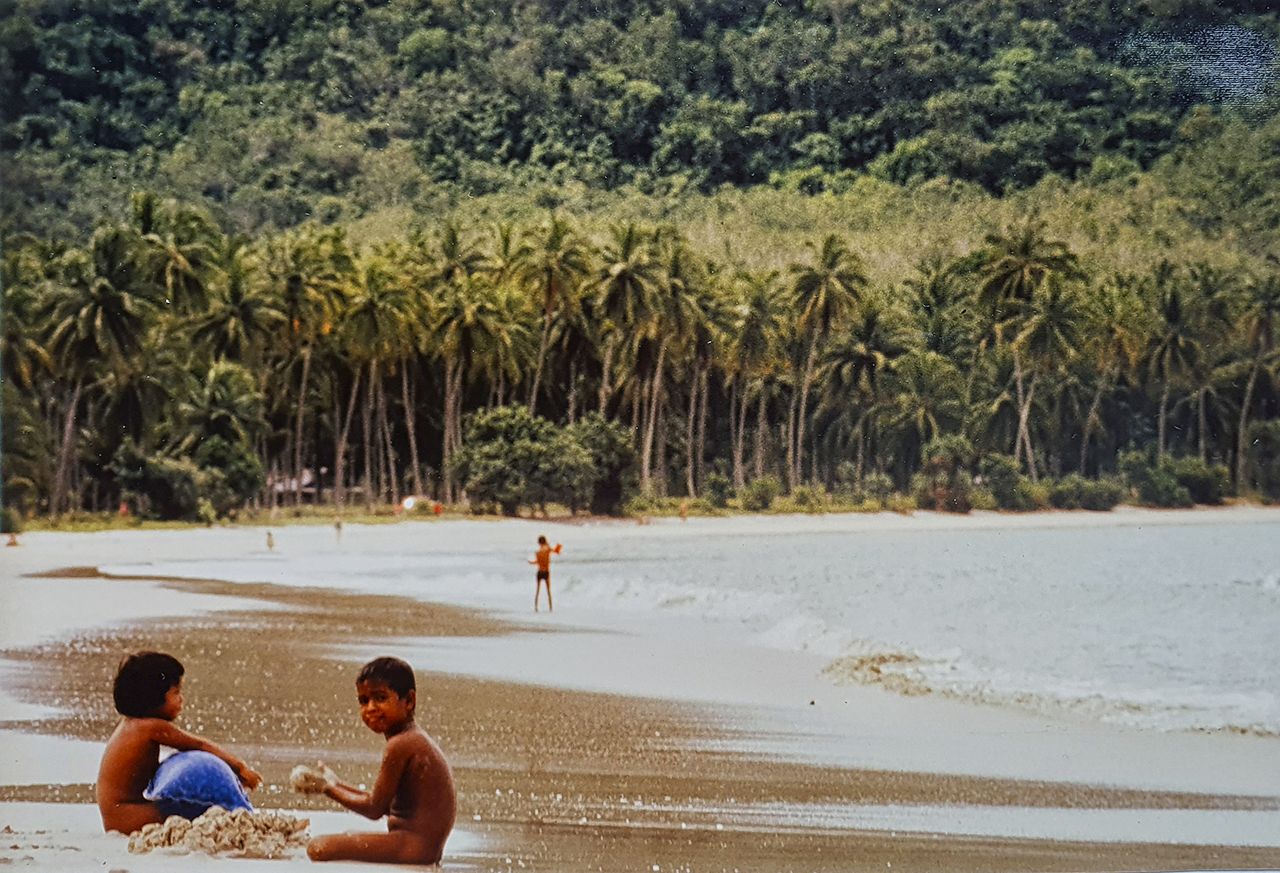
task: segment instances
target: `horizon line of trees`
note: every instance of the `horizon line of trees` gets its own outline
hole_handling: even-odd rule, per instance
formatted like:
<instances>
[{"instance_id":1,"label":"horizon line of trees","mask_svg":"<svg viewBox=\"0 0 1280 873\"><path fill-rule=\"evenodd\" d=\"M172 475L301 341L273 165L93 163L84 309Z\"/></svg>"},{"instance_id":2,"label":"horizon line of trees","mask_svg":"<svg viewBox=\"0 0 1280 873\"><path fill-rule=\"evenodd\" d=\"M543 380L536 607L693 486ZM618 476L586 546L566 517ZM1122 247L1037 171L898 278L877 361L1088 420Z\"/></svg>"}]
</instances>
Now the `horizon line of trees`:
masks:
<instances>
[{"instance_id":1,"label":"horizon line of trees","mask_svg":"<svg viewBox=\"0 0 1280 873\"><path fill-rule=\"evenodd\" d=\"M822 236L783 269L732 270L700 251L674 226L617 224L594 236L554 212L539 224L476 226L453 222L363 248L352 245L341 225L310 224L253 238L226 234L198 207L144 193L133 196L131 221L102 224L84 246L24 235L8 238L3 257L3 482L5 503L28 513L110 508L143 492L160 515L204 497L213 516L245 504L300 503L305 476L326 469L334 502L397 503L405 493L457 502L481 453L464 440L474 412L516 405L551 422L575 425L591 414L628 435L640 496L703 495L717 475L741 491L753 481L775 476L787 492L886 475L902 491L929 461L921 452L940 437L961 436L981 455L1010 455L1028 478L1115 474L1121 452L1132 447L1228 466L1237 491L1280 491L1270 455L1280 443L1280 260L1268 256L1256 272L1164 259L1141 271L1087 272L1076 254L1033 214L1002 228L959 257L925 259L894 281L874 283L864 259L839 233Z\"/></svg>"}]
</instances>

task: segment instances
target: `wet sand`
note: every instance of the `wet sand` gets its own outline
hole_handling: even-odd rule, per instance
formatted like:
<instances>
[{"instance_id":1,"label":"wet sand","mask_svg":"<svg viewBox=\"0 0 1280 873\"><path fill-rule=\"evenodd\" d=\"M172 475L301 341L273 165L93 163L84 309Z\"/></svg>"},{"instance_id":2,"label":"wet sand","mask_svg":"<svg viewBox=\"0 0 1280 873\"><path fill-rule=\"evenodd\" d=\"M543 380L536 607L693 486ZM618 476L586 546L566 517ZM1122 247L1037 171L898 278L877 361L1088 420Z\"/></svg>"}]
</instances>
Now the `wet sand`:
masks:
<instances>
[{"instance_id":1,"label":"wet sand","mask_svg":"<svg viewBox=\"0 0 1280 873\"><path fill-rule=\"evenodd\" d=\"M1280 803L1275 793L1148 790L1071 782L834 766L757 753L751 732L767 721L750 708L585 691L433 671L419 660L419 721L449 756L459 792L458 829L447 850L447 867L464 869L659 870L1147 870L1279 867L1280 847L1198 845L1196 823L1218 814L1274 820ZM265 775L254 801L268 808L315 810L318 831L377 828L351 814L332 813L334 803L289 794L288 771L297 763L324 759L349 781L371 782L383 742L361 725L354 704L353 677L366 651L405 652L429 639L432 646L556 638L575 632L407 598L209 580L103 579L95 568L65 568L40 578L3 576L5 586L39 585L45 599L103 597L103 626L93 626L93 608L78 628L6 644L1 682L12 701L0 707L0 743L46 742L88 755L110 732L116 720L108 691L118 656L141 647L172 651L188 668L182 725L236 749ZM124 854L122 840L95 833L90 769L79 780L37 762L0 784L0 828L10 826L0 858L58 870L81 842L83 851L121 869L173 869ZM1046 816L1056 839L948 833L947 819L1003 810ZM1109 810L1121 831L1130 811L1135 830L1099 841L1072 838L1073 820ZM1187 840L1143 841L1137 823L1163 815ZM127 620L105 607L123 600L159 606ZM48 818L57 840L32 825Z\"/></svg>"}]
</instances>

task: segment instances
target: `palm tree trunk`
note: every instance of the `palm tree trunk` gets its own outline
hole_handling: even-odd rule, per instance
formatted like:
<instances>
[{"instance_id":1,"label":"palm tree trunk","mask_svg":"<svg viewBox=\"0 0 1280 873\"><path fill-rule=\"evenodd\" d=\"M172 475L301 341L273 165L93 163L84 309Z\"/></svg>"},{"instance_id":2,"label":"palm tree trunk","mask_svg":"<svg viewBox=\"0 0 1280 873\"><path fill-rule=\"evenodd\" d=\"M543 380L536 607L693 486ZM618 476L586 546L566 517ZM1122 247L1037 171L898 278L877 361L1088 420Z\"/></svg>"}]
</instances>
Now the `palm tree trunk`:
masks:
<instances>
[{"instance_id":1,"label":"palm tree trunk","mask_svg":"<svg viewBox=\"0 0 1280 873\"><path fill-rule=\"evenodd\" d=\"M659 395L656 406L656 432L655 437L653 482L656 497L666 498L668 485L667 476L667 454L668 442L665 421L667 410L665 384L664 380L659 380Z\"/></svg>"},{"instance_id":2,"label":"palm tree trunk","mask_svg":"<svg viewBox=\"0 0 1280 873\"><path fill-rule=\"evenodd\" d=\"M388 417L386 395L384 386L380 384L378 400L379 426L384 439L385 493L389 495L389 502L396 505L399 501L398 494L398 487L395 466L395 457Z\"/></svg>"},{"instance_id":3,"label":"palm tree trunk","mask_svg":"<svg viewBox=\"0 0 1280 873\"><path fill-rule=\"evenodd\" d=\"M803 481L803 466L805 429L807 413L807 398L812 382L813 371L817 353L817 335L815 331L811 344L801 388L796 431L794 466L792 489Z\"/></svg>"},{"instance_id":4,"label":"palm tree trunk","mask_svg":"<svg viewBox=\"0 0 1280 873\"><path fill-rule=\"evenodd\" d=\"M548 345L551 326L551 312L547 311L544 315L544 322L537 365L530 389L528 401L528 407L530 414L534 413L542 373Z\"/></svg>"},{"instance_id":5,"label":"palm tree trunk","mask_svg":"<svg viewBox=\"0 0 1280 873\"><path fill-rule=\"evenodd\" d=\"M686 483L687 495L691 498L696 497L695 478L695 441L696 421L699 395L698 391L699 383L698 376L700 364L695 361L694 375L691 384L688 413L686 427Z\"/></svg>"},{"instance_id":6,"label":"palm tree trunk","mask_svg":"<svg viewBox=\"0 0 1280 873\"><path fill-rule=\"evenodd\" d=\"M570 362L569 379L568 412L568 423L571 425L575 423L576 406L578 387L577 360L575 356Z\"/></svg>"},{"instance_id":7,"label":"palm tree trunk","mask_svg":"<svg viewBox=\"0 0 1280 873\"><path fill-rule=\"evenodd\" d=\"M759 392L757 412L757 424L754 438L753 453L754 469L756 479L764 476L764 444L767 431L767 400L764 381L762 378Z\"/></svg>"},{"instance_id":8,"label":"palm tree trunk","mask_svg":"<svg viewBox=\"0 0 1280 873\"><path fill-rule=\"evenodd\" d=\"M83 383L82 378L77 378L68 407L65 419L62 442L59 452L59 457L54 479L54 490L51 502L51 513L55 515L61 513L67 490L68 471L74 442L75 424L79 398Z\"/></svg>"},{"instance_id":9,"label":"palm tree trunk","mask_svg":"<svg viewBox=\"0 0 1280 873\"><path fill-rule=\"evenodd\" d=\"M796 426L796 415L799 399L799 390L793 390L789 407L786 431L787 450L785 459L787 468L785 472L787 481L788 493L798 484L795 478L795 470L798 465L796 458L797 453L795 436Z\"/></svg>"},{"instance_id":10,"label":"palm tree trunk","mask_svg":"<svg viewBox=\"0 0 1280 873\"><path fill-rule=\"evenodd\" d=\"M1206 404L1206 389L1202 386L1198 393L1198 451L1200 462L1207 462L1207 454L1206 437L1207 427Z\"/></svg>"},{"instance_id":11,"label":"palm tree trunk","mask_svg":"<svg viewBox=\"0 0 1280 873\"><path fill-rule=\"evenodd\" d=\"M442 443L442 471L443 495L446 503L453 503L454 493L451 468L451 458L453 453L456 428L454 420L456 415L457 400L455 394L459 392L461 361L455 360L448 363L446 367L445 384L445 404Z\"/></svg>"},{"instance_id":12,"label":"palm tree trunk","mask_svg":"<svg viewBox=\"0 0 1280 873\"><path fill-rule=\"evenodd\" d=\"M1166 379L1163 387L1159 409L1158 432L1158 457L1163 458L1165 454L1165 445L1166 423L1168 400L1170 392L1170 385L1168 379Z\"/></svg>"},{"instance_id":13,"label":"palm tree trunk","mask_svg":"<svg viewBox=\"0 0 1280 873\"><path fill-rule=\"evenodd\" d=\"M346 416L339 423L339 434L335 454L335 474L334 497L338 514L341 515L345 502L345 463L350 425L353 419L360 381L360 366L356 366L347 406Z\"/></svg>"},{"instance_id":14,"label":"palm tree trunk","mask_svg":"<svg viewBox=\"0 0 1280 873\"><path fill-rule=\"evenodd\" d=\"M303 349L303 368L301 376L297 415L295 429L294 462L294 505L301 505L303 438L304 417L306 406L306 388L309 376L309 371L311 360L311 348L309 344Z\"/></svg>"},{"instance_id":15,"label":"palm tree trunk","mask_svg":"<svg viewBox=\"0 0 1280 873\"><path fill-rule=\"evenodd\" d=\"M364 449L363 455L364 467L363 489L366 509L371 511L373 504L373 447L374 443L373 428L373 417L374 391L378 380L377 371L377 360L372 360L369 364L369 384L365 394L365 400L362 411L362 437Z\"/></svg>"},{"instance_id":16,"label":"palm tree trunk","mask_svg":"<svg viewBox=\"0 0 1280 873\"><path fill-rule=\"evenodd\" d=\"M695 488L700 489L705 488L706 476L705 464L706 454L705 450L709 397L709 365L704 365L701 371L698 386L700 402L696 439Z\"/></svg>"},{"instance_id":17,"label":"palm tree trunk","mask_svg":"<svg viewBox=\"0 0 1280 873\"><path fill-rule=\"evenodd\" d=\"M1033 485L1038 483L1038 475L1028 426L1030 409L1033 401L1036 387L1036 379L1033 375L1029 386L1025 405L1019 414L1019 427L1024 443L1028 469L1028 475Z\"/></svg>"},{"instance_id":18,"label":"palm tree trunk","mask_svg":"<svg viewBox=\"0 0 1280 873\"><path fill-rule=\"evenodd\" d=\"M659 344L658 356L651 382L651 394L648 406L647 420L642 445L642 467L641 486L642 494L647 497L653 496L651 473L654 439L659 408L658 407L662 385L662 374L666 345L665 337Z\"/></svg>"},{"instance_id":19,"label":"palm tree trunk","mask_svg":"<svg viewBox=\"0 0 1280 873\"><path fill-rule=\"evenodd\" d=\"M606 342L605 355L602 365L601 385L599 391L599 412L603 417L610 395L610 374L615 344L615 337L611 334Z\"/></svg>"},{"instance_id":20,"label":"palm tree trunk","mask_svg":"<svg viewBox=\"0 0 1280 873\"><path fill-rule=\"evenodd\" d=\"M1023 411L1025 407L1024 398L1024 387L1020 356L1015 348L1013 352L1014 362L1014 371L1018 410L1018 423L1015 438L1015 444L1014 457L1016 462L1021 461L1025 422L1023 415ZM1027 461L1028 468L1033 465L1032 459L1028 456Z\"/></svg>"},{"instance_id":21,"label":"palm tree trunk","mask_svg":"<svg viewBox=\"0 0 1280 873\"><path fill-rule=\"evenodd\" d=\"M1236 488L1237 494L1243 494L1246 489L1245 475L1247 470L1248 449L1247 442L1247 431L1249 410L1261 361L1260 355L1255 360L1246 385L1246 389L1241 407L1240 417L1237 440L1236 475Z\"/></svg>"},{"instance_id":22,"label":"palm tree trunk","mask_svg":"<svg viewBox=\"0 0 1280 873\"><path fill-rule=\"evenodd\" d=\"M402 391L406 425L409 442L414 494L419 496L423 494L420 472L419 454L416 439L415 415L416 411L416 396L412 397L409 388L409 360L402 361Z\"/></svg>"},{"instance_id":23,"label":"palm tree trunk","mask_svg":"<svg viewBox=\"0 0 1280 873\"><path fill-rule=\"evenodd\" d=\"M740 375L736 375L730 386L730 423L732 455L732 476L735 489L739 489L745 486L745 478L743 461L744 445L744 432L745 417L743 413L747 402L745 382Z\"/></svg>"},{"instance_id":24,"label":"palm tree trunk","mask_svg":"<svg viewBox=\"0 0 1280 873\"><path fill-rule=\"evenodd\" d=\"M1098 385L1082 430L1082 440L1079 469L1081 476L1085 475L1089 438L1094 426L1100 422L1099 412L1101 400L1109 380L1107 374L1100 374Z\"/></svg>"}]
</instances>

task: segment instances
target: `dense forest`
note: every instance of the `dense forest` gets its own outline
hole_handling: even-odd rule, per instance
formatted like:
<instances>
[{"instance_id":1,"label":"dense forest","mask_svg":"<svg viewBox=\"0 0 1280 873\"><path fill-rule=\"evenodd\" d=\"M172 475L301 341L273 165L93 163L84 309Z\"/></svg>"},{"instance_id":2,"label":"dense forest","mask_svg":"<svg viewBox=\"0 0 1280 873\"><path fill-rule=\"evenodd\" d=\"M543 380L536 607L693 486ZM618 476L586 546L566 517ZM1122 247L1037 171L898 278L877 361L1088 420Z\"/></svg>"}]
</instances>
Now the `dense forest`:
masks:
<instances>
[{"instance_id":1,"label":"dense forest","mask_svg":"<svg viewBox=\"0 0 1280 873\"><path fill-rule=\"evenodd\" d=\"M515 509L550 502L616 512L628 494L766 505L777 491L798 506L893 504L896 493L938 508L1109 505L1124 496L1166 506L1238 493L1280 497L1280 164L1275 13L1264 3L1152 0L1131 5L1013 0L597 3L307 0L1 1L4 503L24 514L109 509L124 500L153 515L214 517L244 505L313 499L392 504L408 493Z\"/></svg>"}]
</instances>

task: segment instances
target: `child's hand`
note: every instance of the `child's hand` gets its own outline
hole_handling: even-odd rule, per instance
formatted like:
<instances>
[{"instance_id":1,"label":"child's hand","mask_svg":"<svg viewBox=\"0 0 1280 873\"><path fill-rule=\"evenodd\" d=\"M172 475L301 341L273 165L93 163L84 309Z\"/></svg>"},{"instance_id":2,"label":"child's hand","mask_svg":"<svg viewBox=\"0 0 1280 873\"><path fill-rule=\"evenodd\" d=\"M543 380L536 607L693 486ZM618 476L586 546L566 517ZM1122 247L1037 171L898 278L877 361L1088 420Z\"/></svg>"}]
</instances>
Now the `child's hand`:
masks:
<instances>
[{"instance_id":1,"label":"child's hand","mask_svg":"<svg viewBox=\"0 0 1280 873\"><path fill-rule=\"evenodd\" d=\"M248 789L252 790L258 788L262 781L262 775L245 765L241 770L238 776Z\"/></svg>"},{"instance_id":2,"label":"child's hand","mask_svg":"<svg viewBox=\"0 0 1280 873\"><path fill-rule=\"evenodd\" d=\"M312 768L305 765L299 765L292 770L291 777L291 783L294 790L303 794L321 794L329 786L336 783L336 777L331 783L330 778L333 774L322 763L316 768Z\"/></svg>"},{"instance_id":3,"label":"child's hand","mask_svg":"<svg viewBox=\"0 0 1280 873\"><path fill-rule=\"evenodd\" d=\"M322 762L317 762L317 769L320 775L323 779L327 787L332 788L338 785L339 780L335 773Z\"/></svg>"}]
</instances>

